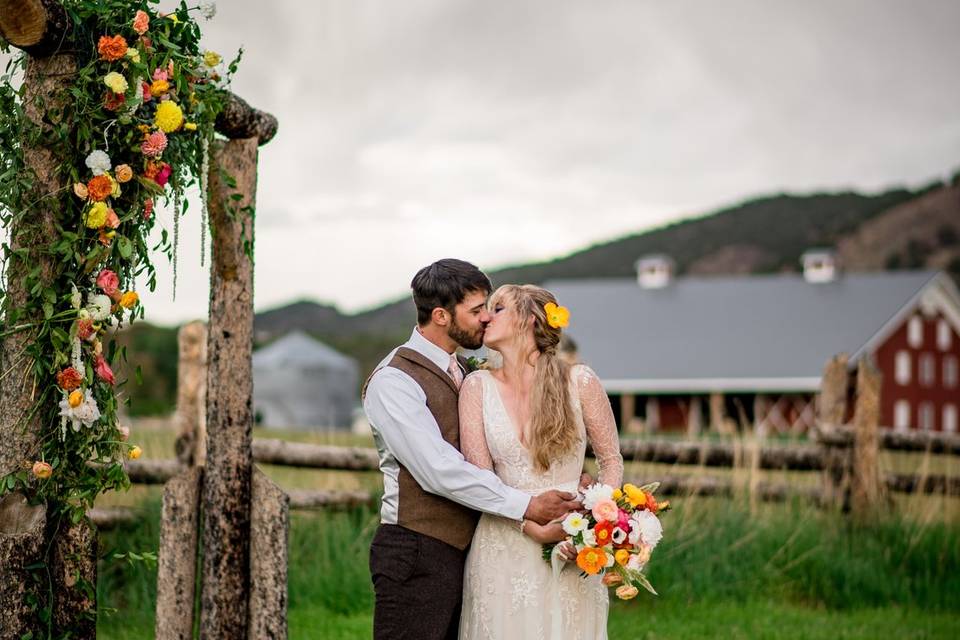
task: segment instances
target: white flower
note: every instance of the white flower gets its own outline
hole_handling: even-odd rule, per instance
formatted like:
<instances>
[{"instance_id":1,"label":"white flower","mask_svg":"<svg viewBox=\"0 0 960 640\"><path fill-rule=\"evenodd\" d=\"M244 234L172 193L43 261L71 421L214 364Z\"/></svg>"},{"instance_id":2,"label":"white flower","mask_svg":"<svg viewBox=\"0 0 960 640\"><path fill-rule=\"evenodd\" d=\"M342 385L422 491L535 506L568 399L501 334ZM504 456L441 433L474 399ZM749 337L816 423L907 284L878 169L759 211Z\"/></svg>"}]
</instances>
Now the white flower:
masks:
<instances>
[{"instance_id":1,"label":"white flower","mask_svg":"<svg viewBox=\"0 0 960 640\"><path fill-rule=\"evenodd\" d=\"M71 420L73 429L77 432L81 425L89 427L100 418L100 412L92 395L91 390L87 389L84 393L83 401L76 407L71 407L69 401L69 396L66 394L59 404L61 411L60 413L61 417Z\"/></svg>"},{"instance_id":2,"label":"white flower","mask_svg":"<svg viewBox=\"0 0 960 640\"><path fill-rule=\"evenodd\" d=\"M615 544L622 544L627 537L627 533L617 526L613 531L611 538Z\"/></svg>"},{"instance_id":3,"label":"white flower","mask_svg":"<svg viewBox=\"0 0 960 640\"><path fill-rule=\"evenodd\" d=\"M562 523L562 528L568 535L572 536L581 531L583 531L588 528L589 524L586 518L581 514L577 512L572 512L566 516Z\"/></svg>"},{"instance_id":4,"label":"white flower","mask_svg":"<svg viewBox=\"0 0 960 640\"><path fill-rule=\"evenodd\" d=\"M606 553L606 563L604 567L609 568L613 566L615 562L615 557L614 552L610 551Z\"/></svg>"},{"instance_id":5,"label":"white flower","mask_svg":"<svg viewBox=\"0 0 960 640\"><path fill-rule=\"evenodd\" d=\"M111 299L107 296L102 294L92 294L88 297L87 310L90 315L91 319L97 322L105 320L110 316L112 303Z\"/></svg>"},{"instance_id":6,"label":"white flower","mask_svg":"<svg viewBox=\"0 0 960 640\"><path fill-rule=\"evenodd\" d=\"M652 513L646 510L634 512L631 517L631 520L636 522L640 540L644 544L649 546L653 550L662 537L662 525L658 518ZM631 531L631 538L633 535L633 531Z\"/></svg>"},{"instance_id":7,"label":"white flower","mask_svg":"<svg viewBox=\"0 0 960 640\"><path fill-rule=\"evenodd\" d=\"M71 298L70 296L71 306L75 309L80 309L82 302L82 296L74 284L71 283Z\"/></svg>"},{"instance_id":8,"label":"white flower","mask_svg":"<svg viewBox=\"0 0 960 640\"><path fill-rule=\"evenodd\" d=\"M103 174L110 170L112 166L110 158L103 150L95 150L86 157L85 164L91 171L93 175L98 176Z\"/></svg>"},{"instance_id":9,"label":"white flower","mask_svg":"<svg viewBox=\"0 0 960 640\"><path fill-rule=\"evenodd\" d=\"M215 2L201 2L199 6L200 12L205 19L210 20L215 17L217 9Z\"/></svg>"},{"instance_id":10,"label":"white flower","mask_svg":"<svg viewBox=\"0 0 960 640\"><path fill-rule=\"evenodd\" d=\"M635 571L642 571L646 563L643 558L639 555L631 554L626 565L627 569Z\"/></svg>"},{"instance_id":11,"label":"white flower","mask_svg":"<svg viewBox=\"0 0 960 640\"><path fill-rule=\"evenodd\" d=\"M582 533L583 542L584 546L592 547L596 547L596 538L593 530L589 529L585 529Z\"/></svg>"},{"instance_id":12,"label":"white flower","mask_svg":"<svg viewBox=\"0 0 960 640\"><path fill-rule=\"evenodd\" d=\"M597 483L588 487L584 492L583 507L589 510L593 508L598 501L603 500L612 500L614 489L608 485Z\"/></svg>"}]
</instances>

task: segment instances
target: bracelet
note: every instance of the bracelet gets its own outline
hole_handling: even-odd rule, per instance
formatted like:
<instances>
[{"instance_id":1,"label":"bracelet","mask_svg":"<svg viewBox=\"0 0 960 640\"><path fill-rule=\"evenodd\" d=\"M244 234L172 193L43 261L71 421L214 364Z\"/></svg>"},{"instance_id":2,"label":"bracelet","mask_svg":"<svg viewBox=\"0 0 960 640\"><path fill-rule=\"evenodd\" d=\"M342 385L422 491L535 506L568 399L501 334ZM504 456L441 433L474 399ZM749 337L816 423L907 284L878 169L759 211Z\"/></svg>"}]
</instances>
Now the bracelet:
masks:
<instances>
[{"instance_id":1,"label":"bracelet","mask_svg":"<svg viewBox=\"0 0 960 640\"><path fill-rule=\"evenodd\" d=\"M519 530L522 535L524 534L524 528L527 521L526 519L521 519L519 527Z\"/></svg>"}]
</instances>

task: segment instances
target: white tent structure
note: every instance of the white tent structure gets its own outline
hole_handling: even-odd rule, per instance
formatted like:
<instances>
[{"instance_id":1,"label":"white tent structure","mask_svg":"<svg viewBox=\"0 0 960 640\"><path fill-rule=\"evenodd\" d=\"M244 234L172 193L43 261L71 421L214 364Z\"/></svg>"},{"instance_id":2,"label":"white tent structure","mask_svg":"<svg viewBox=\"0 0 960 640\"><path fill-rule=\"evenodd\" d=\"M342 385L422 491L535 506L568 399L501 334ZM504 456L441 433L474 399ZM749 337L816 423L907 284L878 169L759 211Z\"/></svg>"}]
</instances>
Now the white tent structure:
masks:
<instances>
[{"instance_id":1,"label":"white tent structure","mask_svg":"<svg viewBox=\"0 0 960 640\"><path fill-rule=\"evenodd\" d=\"M320 342L301 331L293 331L253 353L254 390L253 394L254 412L258 422L266 427L320 430L349 429L352 421L353 412L358 402L358 366L355 361Z\"/></svg>"}]
</instances>

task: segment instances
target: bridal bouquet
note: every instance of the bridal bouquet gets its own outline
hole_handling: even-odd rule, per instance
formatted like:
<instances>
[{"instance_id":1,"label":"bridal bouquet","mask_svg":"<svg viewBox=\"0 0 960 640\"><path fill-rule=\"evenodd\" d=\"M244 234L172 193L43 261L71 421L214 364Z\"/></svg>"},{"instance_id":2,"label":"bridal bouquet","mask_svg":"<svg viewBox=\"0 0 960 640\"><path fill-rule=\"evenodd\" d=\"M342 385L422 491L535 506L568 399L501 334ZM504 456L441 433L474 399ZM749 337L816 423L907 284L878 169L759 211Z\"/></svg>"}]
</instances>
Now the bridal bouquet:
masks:
<instances>
[{"instance_id":1,"label":"bridal bouquet","mask_svg":"<svg viewBox=\"0 0 960 640\"><path fill-rule=\"evenodd\" d=\"M569 536L567 540L577 551L576 564L587 575L601 575L604 585L616 588L615 593L620 599L629 600L637 595L641 586L656 595L655 591L643 572L652 552L662 537L662 528L658 514L671 508L669 502L657 502L654 495L660 483L652 483L638 487L627 483L620 488L598 483L587 488L583 495L584 513L573 512L564 519L561 526ZM559 560L559 543L544 545L544 558L557 568Z\"/></svg>"}]
</instances>

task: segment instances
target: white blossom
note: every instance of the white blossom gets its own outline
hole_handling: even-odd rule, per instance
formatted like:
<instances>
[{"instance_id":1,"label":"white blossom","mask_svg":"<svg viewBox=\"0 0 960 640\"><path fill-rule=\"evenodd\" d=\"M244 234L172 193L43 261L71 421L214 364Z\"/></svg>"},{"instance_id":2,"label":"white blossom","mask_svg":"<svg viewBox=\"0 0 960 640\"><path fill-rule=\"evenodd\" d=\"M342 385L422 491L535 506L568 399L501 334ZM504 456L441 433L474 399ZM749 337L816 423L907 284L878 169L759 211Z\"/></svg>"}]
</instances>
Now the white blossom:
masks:
<instances>
[{"instance_id":1,"label":"white blossom","mask_svg":"<svg viewBox=\"0 0 960 640\"><path fill-rule=\"evenodd\" d=\"M214 18L216 14L217 8L215 2L201 2L199 6L200 12L205 19L210 20Z\"/></svg>"},{"instance_id":2,"label":"white blossom","mask_svg":"<svg viewBox=\"0 0 960 640\"><path fill-rule=\"evenodd\" d=\"M568 514L561 524L562 528L568 535L572 536L581 531L583 531L588 528L589 524L588 519L578 512L573 512Z\"/></svg>"},{"instance_id":3,"label":"white blossom","mask_svg":"<svg viewBox=\"0 0 960 640\"><path fill-rule=\"evenodd\" d=\"M655 547L662 537L662 526L660 521L656 515L647 510L643 510L632 513L631 520L637 524L636 528L640 541L651 548L651 551ZM634 535L633 530L634 529L631 525L631 539Z\"/></svg>"},{"instance_id":4,"label":"white blossom","mask_svg":"<svg viewBox=\"0 0 960 640\"><path fill-rule=\"evenodd\" d=\"M611 486L599 483L587 487L584 491L583 508L590 510L601 500L612 500L614 490Z\"/></svg>"},{"instance_id":5,"label":"white blossom","mask_svg":"<svg viewBox=\"0 0 960 640\"><path fill-rule=\"evenodd\" d=\"M99 409L92 395L91 390L87 389L84 393L83 399L79 405L75 407L71 407L69 401L69 395L65 395L59 404L61 411L60 413L61 417L71 420L73 429L77 432L81 426L91 427L101 416Z\"/></svg>"},{"instance_id":6,"label":"white blossom","mask_svg":"<svg viewBox=\"0 0 960 640\"><path fill-rule=\"evenodd\" d=\"M97 322L105 320L110 316L112 303L111 299L107 296L102 294L91 294L88 298L87 309L90 315L91 319Z\"/></svg>"},{"instance_id":7,"label":"white blossom","mask_svg":"<svg viewBox=\"0 0 960 640\"><path fill-rule=\"evenodd\" d=\"M82 296L79 291L76 287L75 284L71 284L71 298L70 296L71 306L75 309L80 309L82 302Z\"/></svg>"},{"instance_id":8,"label":"white blossom","mask_svg":"<svg viewBox=\"0 0 960 640\"><path fill-rule=\"evenodd\" d=\"M107 153L101 150L95 150L88 155L85 160L85 164L95 176L102 175L111 169L112 165L110 158Z\"/></svg>"}]
</instances>

